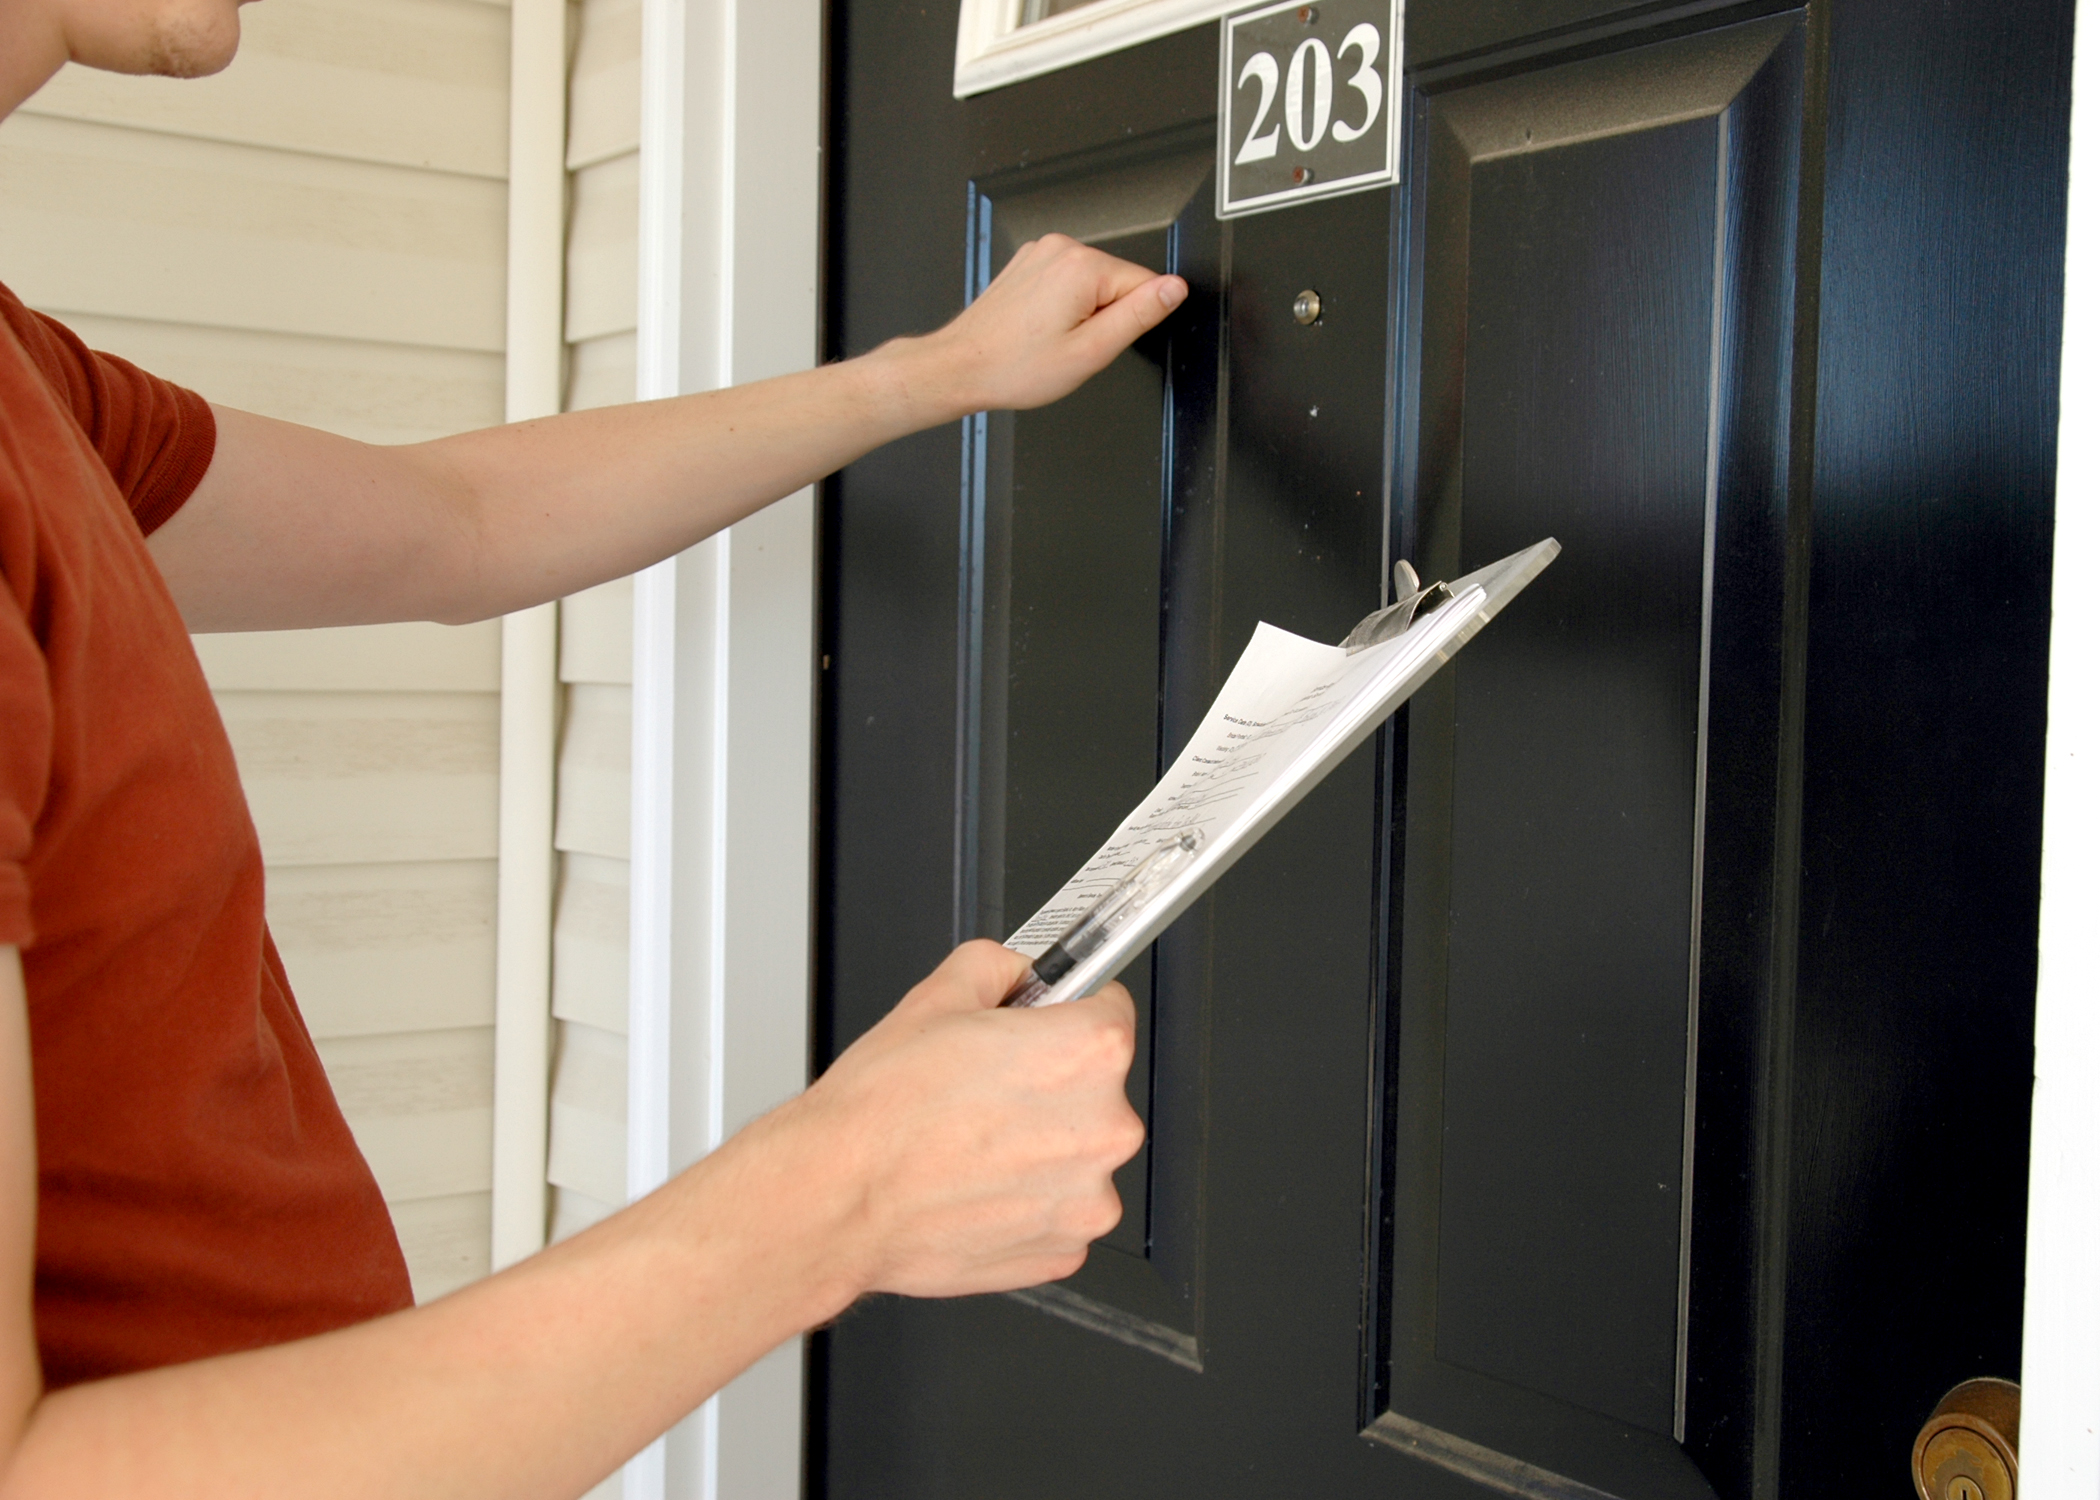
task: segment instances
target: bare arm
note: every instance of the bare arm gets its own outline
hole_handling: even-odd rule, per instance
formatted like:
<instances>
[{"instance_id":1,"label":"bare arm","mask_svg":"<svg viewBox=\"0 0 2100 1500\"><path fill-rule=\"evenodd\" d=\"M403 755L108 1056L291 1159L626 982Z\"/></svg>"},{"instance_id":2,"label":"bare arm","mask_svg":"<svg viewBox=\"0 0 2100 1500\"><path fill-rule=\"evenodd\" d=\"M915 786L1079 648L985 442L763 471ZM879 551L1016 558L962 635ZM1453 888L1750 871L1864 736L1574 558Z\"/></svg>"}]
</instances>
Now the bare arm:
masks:
<instances>
[{"instance_id":1,"label":"bare arm","mask_svg":"<svg viewBox=\"0 0 2100 1500\"><path fill-rule=\"evenodd\" d=\"M1037 406L1064 396L1180 303L1186 286L1055 235L1025 247L970 309L937 334L892 342L856 360L723 391L550 418L403 447L380 447L222 408L218 452L197 493L149 543L192 630L271 629L409 619L469 621L554 598L646 566L809 484L883 443L978 410Z\"/></svg>"},{"instance_id":2,"label":"bare arm","mask_svg":"<svg viewBox=\"0 0 2100 1500\"><path fill-rule=\"evenodd\" d=\"M21 1496L405 1500L556 1500L577 1495L770 1348L874 1289L942 1296L1014 1287L1070 1274L1119 1214L1108 1173L1134 1152L1143 1134L1122 1093L1134 1032L1129 998L1117 989L1058 1010L1019 1012L992 1008L1026 961L986 942L961 948L804 1096L761 1120L656 1194L570 1241L429 1306L302 1342L41 1394L29 1301L35 1204L33 1123L21 979L14 949L0 949L0 1269L0 1500Z\"/></svg>"}]
</instances>

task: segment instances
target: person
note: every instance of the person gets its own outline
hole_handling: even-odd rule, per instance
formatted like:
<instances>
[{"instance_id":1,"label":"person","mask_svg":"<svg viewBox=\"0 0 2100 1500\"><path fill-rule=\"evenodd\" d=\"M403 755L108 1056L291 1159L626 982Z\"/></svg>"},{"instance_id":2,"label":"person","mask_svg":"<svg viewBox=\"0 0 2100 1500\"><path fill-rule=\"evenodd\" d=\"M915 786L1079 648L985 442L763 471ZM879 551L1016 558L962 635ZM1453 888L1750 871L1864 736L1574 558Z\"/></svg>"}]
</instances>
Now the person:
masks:
<instances>
[{"instance_id":1,"label":"person","mask_svg":"<svg viewBox=\"0 0 2100 1500\"><path fill-rule=\"evenodd\" d=\"M959 948L806 1090L646 1199L519 1265L417 1309L377 1191L335 1107L263 923L261 861L226 739L185 633L423 619L471 621L564 595L668 556L889 440L981 409L1034 407L1067 394L1184 299L1182 283L1053 236L1032 244L949 326L834 365L744 388L539 421L386 449L219 407L104 355L0 293L0 1495L576 1496L758 1357L873 1291L940 1297L1021 1287L1070 1274L1121 1212L1109 1177L1143 1139L1123 1088L1134 1045L1131 1000L1119 987L1047 1012L996 1008L1025 961L988 942ZM0 118L70 60L125 72L200 76L230 62L239 38L238 0L8 0L0 9Z\"/></svg>"}]
</instances>

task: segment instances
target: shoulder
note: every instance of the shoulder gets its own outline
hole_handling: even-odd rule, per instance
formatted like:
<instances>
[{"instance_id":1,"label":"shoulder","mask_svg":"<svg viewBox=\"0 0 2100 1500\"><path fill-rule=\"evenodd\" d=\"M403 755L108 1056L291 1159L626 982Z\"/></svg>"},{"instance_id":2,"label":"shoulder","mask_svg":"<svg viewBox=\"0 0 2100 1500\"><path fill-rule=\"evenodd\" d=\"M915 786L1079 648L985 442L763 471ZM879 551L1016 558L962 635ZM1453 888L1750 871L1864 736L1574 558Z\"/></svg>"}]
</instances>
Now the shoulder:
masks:
<instances>
[{"instance_id":1,"label":"shoulder","mask_svg":"<svg viewBox=\"0 0 2100 1500\"><path fill-rule=\"evenodd\" d=\"M0 283L0 321L51 395L76 413L95 404L98 370L95 358L76 334L54 319L28 308L11 289ZM9 391L6 398L12 403L15 393Z\"/></svg>"},{"instance_id":2,"label":"shoulder","mask_svg":"<svg viewBox=\"0 0 2100 1500\"><path fill-rule=\"evenodd\" d=\"M25 406L43 405L76 432L121 495L142 534L149 534L186 502L208 468L216 446L216 424L208 404L194 392L153 375L120 358L89 349L77 334L55 319L27 307L11 290L0 284L0 339L20 352L16 367L0 374L0 402L11 419Z\"/></svg>"}]
</instances>

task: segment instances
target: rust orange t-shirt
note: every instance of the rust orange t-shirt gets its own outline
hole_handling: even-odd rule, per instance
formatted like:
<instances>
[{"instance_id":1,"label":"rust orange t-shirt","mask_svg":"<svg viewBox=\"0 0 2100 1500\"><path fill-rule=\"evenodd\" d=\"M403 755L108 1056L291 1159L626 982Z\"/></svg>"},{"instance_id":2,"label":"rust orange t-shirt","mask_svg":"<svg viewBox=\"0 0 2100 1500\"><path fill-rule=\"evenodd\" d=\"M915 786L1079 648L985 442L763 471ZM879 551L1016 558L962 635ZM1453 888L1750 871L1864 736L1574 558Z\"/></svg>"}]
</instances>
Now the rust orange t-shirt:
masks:
<instances>
[{"instance_id":1,"label":"rust orange t-shirt","mask_svg":"<svg viewBox=\"0 0 2100 1500\"><path fill-rule=\"evenodd\" d=\"M45 1378L53 1386L297 1338L409 1305L408 1277L382 1199L333 1098L264 924L262 859L227 737L176 608L143 539L178 509L205 474L216 437L209 407L194 394L98 353L0 288L0 943L21 949L29 1006L39 1168L35 1316Z\"/></svg>"}]
</instances>

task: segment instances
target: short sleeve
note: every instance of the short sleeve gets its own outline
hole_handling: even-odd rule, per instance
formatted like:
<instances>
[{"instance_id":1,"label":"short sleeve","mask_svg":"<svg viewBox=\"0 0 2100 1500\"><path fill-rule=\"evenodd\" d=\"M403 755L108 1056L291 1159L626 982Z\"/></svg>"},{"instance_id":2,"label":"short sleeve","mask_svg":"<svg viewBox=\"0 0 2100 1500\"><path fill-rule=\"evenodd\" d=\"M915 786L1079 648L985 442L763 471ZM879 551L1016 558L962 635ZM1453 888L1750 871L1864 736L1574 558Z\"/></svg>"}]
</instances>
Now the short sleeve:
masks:
<instances>
[{"instance_id":1,"label":"short sleeve","mask_svg":"<svg viewBox=\"0 0 2100 1500\"><path fill-rule=\"evenodd\" d=\"M34 936L27 866L36 828L48 792L54 719L47 663L31 626L25 572L8 515L0 513L0 946L27 948ZM10 466L0 463L0 486L11 482Z\"/></svg>"},{"instance_id":2,"label":"short sleeve","mask_svg":"<svg viewBox=\"0 0 2100 1500\"><path fill-rule=\"evenodd\" d=\"M65 325L26 308L13 294L0 286L0 312L59 397L67 403L124 496L142 534L150 535L189 499L210 465L216 443L216 424L208 403L197 393L149 374L121 358L92 351Z\"/></svg>"}]
</instances>

